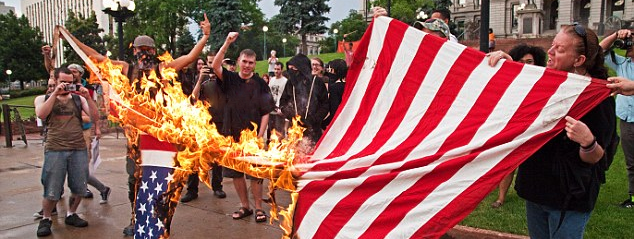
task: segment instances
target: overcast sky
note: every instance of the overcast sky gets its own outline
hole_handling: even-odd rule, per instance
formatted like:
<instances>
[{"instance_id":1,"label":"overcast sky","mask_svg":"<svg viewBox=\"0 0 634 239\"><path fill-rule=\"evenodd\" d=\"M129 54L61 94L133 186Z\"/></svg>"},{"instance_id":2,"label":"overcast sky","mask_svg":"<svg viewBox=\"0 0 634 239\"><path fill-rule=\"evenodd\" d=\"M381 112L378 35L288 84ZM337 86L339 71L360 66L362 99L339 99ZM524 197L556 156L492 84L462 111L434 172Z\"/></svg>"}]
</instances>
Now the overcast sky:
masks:
<instances>
[{"instance_id":1,"label":"overcast sky","mask_svg":"<svg viewBox=\"0 0 634 239\"><path fill-rule=\"evenodd\" d=\"M330 0L328 3L331 8L330 14L325 15L330 18L330 21L326 23L326 27L330 27L331 23L338 21L346 17L351 9L358 9L359 1L355 0ZM266 16L266 18L270 18L279 12L279 8L273 4L275 0L262 0L258 3L260 8ZM21 15L21 9L20 0L0 0L1 2L5 2L5 5L15 7L17 15Z\"/></svg>"}]
</instances>

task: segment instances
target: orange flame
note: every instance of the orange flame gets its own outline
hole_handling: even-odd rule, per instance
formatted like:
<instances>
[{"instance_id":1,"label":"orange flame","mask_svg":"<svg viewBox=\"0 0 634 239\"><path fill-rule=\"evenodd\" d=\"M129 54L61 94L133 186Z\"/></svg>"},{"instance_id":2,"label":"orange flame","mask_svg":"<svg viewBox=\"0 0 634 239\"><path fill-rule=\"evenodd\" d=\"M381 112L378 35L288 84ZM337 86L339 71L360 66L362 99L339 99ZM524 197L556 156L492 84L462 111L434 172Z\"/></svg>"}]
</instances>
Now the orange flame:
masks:
<instances>
[{"instance_id":1,"label":"orange flame","mask_svg":"<svg viewBox=\"0 0 634 239\"><path fill-rule=\"evenodd\" d=\"M291 230L293 208L297 199L295 173L295 166L297 160L305 158L305 153L300 150L299 144L302 140L304 128L300 127L295 118L286 138L280 139L273 133L270 142L265 148L263 140L257 137L257 129L243 131L239 142L235 142L232 138L221 135L214 124L209 124L211 117L207 110L209 105L204 102L192 100L182 92L181 85L176 79L178 75L173 68L163 68L159 73L152 71L139 77L139 79L132 82L122 73L122 66L114 65L109 59L97 65L115 95L111 99L115 114L108 116L112 120L131 126L160 140L176 144L179 149L174 166L187 172L198 171L201 179L210 187L208 173L214 162L226 167L249 174L253 176L270 180L270 192L278 188L293 192L292 203L287 210L281 210L280 215L285 219L280 225L289 237ZM277 205L272 204L271 218L279 221ZM166 53L158 58L165 63L174 59ZM175 176L175 180L186 180L186 172ZM178 196L170 199L177 204Z\"/></svg>"}]
</instances>

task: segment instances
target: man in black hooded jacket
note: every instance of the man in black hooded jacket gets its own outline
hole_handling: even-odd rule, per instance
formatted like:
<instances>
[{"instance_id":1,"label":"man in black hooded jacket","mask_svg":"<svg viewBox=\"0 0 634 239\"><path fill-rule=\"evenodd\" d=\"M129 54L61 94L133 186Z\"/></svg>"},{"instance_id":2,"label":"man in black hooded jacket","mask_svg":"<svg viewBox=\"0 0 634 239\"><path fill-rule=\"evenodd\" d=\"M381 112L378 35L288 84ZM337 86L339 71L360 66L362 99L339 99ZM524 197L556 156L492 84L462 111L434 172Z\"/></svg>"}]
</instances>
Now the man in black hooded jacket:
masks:
<instances>
[{"instance_id":1,"label":"man in black hooded jacket","mask_svg":"<svg viewBox=\"0 0 634 239\"><path fill-rule=\"evenodd\" d=\"M280 100L280 107L285 117L290 120L297 115L301 116L301 123L306 129L304 132L304 138L312 141L311 144L317 143L322 134L321 126L322 122L329 112L329 106L327 89L324 83L311 74L311 62L308 57L302 54L298 54L292 58L287 63L287 70L290 77L285 87Z\"/></svg>"}]
</instances>

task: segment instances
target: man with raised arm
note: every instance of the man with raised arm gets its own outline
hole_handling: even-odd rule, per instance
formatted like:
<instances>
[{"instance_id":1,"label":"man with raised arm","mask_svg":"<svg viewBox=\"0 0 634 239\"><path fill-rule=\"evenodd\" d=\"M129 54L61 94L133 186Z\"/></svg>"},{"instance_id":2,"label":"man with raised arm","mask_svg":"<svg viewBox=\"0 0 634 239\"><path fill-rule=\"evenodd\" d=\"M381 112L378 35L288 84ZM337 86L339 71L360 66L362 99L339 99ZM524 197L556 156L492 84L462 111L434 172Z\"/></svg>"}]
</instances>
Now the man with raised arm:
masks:
<instances>
[{"instance_id":1,"label":"man with raised arm","mask_svg":"<svg viewBox=\"0 0 634 239\"><path fill-rule=\"evenodd\" d=\"M241 131L247 129L253 129L252 122L257 124L258 136L263 138L269 118L269 114L275 107L275 105L269 88L265 81L255 74L254 70L256 62L256 53L250 49L241 50L237 63L240 68L238 72L232 72L222 67L221 62L228 48L237 38L239 34L235 31L228 34L225 42L216 55L212 64L212 69L217 77L220 88L226 97L224 129L225 135L230 135L237 141L239 141ZM245 177L243 173L227 168L222 172L225 177L233 179L234 186L239 196L241 203L241 207L232 215L233 219L240 219L252 215L254 212L250 207ZM267 215L262 209L262 184L263 180L247 175L245 176L251 180L251 193L253 193L255 208L255 222L265 222L267 219Z\"/></svg>"}]
</instances>

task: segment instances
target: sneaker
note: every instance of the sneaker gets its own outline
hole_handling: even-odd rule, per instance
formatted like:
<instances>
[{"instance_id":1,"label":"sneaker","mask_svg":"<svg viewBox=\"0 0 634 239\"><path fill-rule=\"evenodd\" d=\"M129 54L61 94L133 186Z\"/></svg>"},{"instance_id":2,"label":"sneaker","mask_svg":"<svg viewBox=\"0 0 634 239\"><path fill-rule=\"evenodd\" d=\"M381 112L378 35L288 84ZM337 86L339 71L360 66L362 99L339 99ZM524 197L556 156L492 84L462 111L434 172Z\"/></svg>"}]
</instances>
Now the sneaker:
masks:
<instances>
[{"instance_id":1,"label":"sneaker","mask_svg":"<svg viewBox=\"0 0 634 239\"><path fill-rule=\"evenodd\" d=\"M123 230L123 234L126 236L134 236L135 232L134 231L134 225L131 221L130 225L126 226Z\"/></svg>"},{"instance_id":2,"label":"sneaker","mask_svg":"<svg viewBox=\"0 0 634 239\"><path fill-rule=\"evenodd\" d=\"M98 203L103 204L104 204L108 202L108 198L111 192L111 189L109 187L105 187L107 188L102 192L100 192L101 198L100 202Z\"/></svg>"},{"instance_id":3,"label":"sneaker","mask_svg":"<svg viewBox=\"0 0 634 239\"><path fill-rule=\"evenodd\" d=\"M83 197L86 198L93 198L93 194L88 188L87 191Z\"/></svg>"},{"instance_id":4,"label":"sneaker","mask_svg":"<svg viewBox=\"0 0 634 239\"><path fill-rule=\"evenodd\" d=\"M628 199L624 201L624 202L620 204L621 207L626 208L634 208L634 202L632 202L631 198L628 198Z\"/></svg>"},{"instance_id":5,"label":"sneaker","mask_svg":"<svg viewBox=\"0 0 634 239\"><path fill-rule=\"evenodd\" d=\"M226 198L226 193L222 190L216 190L215 189L214 194L217 198Z\"/></svg>"},{"instance_id":6,"label":"sneaker","mask_svg":"<svg viewBox=\"0 0 634 239\"><path fill-rule=\"evenodd\" d=\"M37 231L37 235L38 237L45 236L49 236L51 233L51 229L52 221L49 219L44 219L39 222L39 223Z\"/></svg>"},{"instance_id":7,"label":"sneaker","mask_svg":"<svg viewBox=\"0 0 634 239\"><path fill-rule=\"evenodd\" d=\"M198 196L198 194L196 193L188 193L190 192L187 193L181 197L181 202L185 202L183 203L189 202L197 198Z\"/></svg>"},{"instance_id":8,"label":"sneaker","mask_svg":"<svg viewBox=\"0 0 634 239\"><path fill-rule=\"evenodd\" d=\"M38 218L43 218L43 209L41 210L40 211L33 214L33 217ZM56 208L53 208L51 215L54 216L58 214Z\"/></svg>"},{"instance_id":9,"label":"sneaker","mask_svg":"<svg viewBox=\"0 0 634 239\"><path fill-rule=\"evenodd\" d=\"M70 225L76 227L84 227L88 226L88 222L82 219L76 214L72 214L71 216L67 216L65 220L65 224Z\"/></svg>"}]
</instances>

